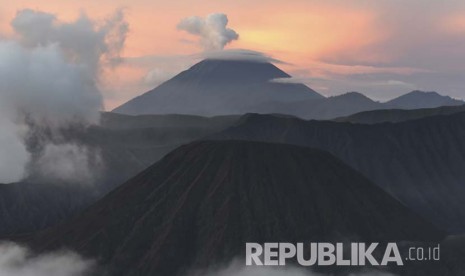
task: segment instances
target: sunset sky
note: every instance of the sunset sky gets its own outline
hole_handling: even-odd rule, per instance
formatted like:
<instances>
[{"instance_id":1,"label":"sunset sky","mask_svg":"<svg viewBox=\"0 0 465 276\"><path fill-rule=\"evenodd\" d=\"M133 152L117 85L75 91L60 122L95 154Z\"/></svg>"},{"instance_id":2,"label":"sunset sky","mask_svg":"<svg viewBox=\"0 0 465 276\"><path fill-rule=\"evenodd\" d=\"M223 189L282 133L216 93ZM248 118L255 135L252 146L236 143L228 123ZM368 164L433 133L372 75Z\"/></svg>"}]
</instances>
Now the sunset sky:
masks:
<instances>
[{"instance_id":1,"label":"sunset sky","mask_svg":"<svg viewBox=\"0 0 465 276\"><path fill-rule=\"evenodd\" d=\"M92 18L102 19L123 7L130 28L123 54L124 62L117 67L106 71L103 82L106 110L111 109L131 98L148 90L199 60L204 50L199 43L199 38L176 27L182 19L193 16L205 17L213 13L224 13L229 19L228 27L238 34L239 38L226 45L225 49L247 49L261 52L280 61L276 65L291 74L298 81L303 82L324 95L335 95L350 91L359 91L374 99L385 100L416 89L434 91L457 98L465 99L465 1L445 0L441 1L431 0L279 0L260 1L256 0L184 0L172 1L150 0L40 0L4 1L0 6L0 37L12 35L10 23L18 11L27 8L55 14L61 22L75 20L82 11Z\"/></svg>"}]
</instances>

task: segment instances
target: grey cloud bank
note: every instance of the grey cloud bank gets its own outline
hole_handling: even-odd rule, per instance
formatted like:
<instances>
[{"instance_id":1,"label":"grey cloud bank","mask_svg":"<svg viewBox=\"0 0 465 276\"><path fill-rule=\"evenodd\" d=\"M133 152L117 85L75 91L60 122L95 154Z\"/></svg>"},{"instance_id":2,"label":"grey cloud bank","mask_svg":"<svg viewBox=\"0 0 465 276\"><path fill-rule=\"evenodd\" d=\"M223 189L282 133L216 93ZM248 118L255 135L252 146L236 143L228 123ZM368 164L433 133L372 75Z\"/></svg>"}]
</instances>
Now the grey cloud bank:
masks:
<instances>
[{"instance_id":1,"label":"grey cloud bank","mask_svg":"<svg viewBox=\"0 0 465 276\"><path fill-rule=\"evenodd\" d=\"M8 243L4 242L0 244L0 275L5 276L84 276L89 274L93 268L94 263L92 261L86 260L73 252L67 251L56 252L35 256L26 248L13 243Z\"/></svg>"}]
</instances>

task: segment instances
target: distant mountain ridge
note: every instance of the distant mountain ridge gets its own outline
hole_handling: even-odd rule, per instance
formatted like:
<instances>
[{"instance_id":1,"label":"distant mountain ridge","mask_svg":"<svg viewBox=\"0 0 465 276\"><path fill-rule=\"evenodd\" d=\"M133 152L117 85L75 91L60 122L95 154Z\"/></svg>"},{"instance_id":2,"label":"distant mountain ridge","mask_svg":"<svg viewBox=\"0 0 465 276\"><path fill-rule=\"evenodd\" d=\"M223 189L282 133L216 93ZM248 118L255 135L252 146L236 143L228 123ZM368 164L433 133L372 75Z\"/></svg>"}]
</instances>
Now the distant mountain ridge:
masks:
<instances>
[{"instance_id":1,"label":"distant mountain ridge","mask_svg":"<svg viewBox=\"0 0 465 276\"><path fill-rule=\"evenodd\" d=\"M357 92L351 92L340 95L321 99L300 101L289 103L278 103L276 102L263 104L253 107L257 111L253 113L268 114L276 113L283 114L287 114L306 119L314 119L321 120L330 119L367 110L371 110L382 109L384 105L381 103L374 101L362 94Z\"/></svg>"},{"instance_id":2,"label":"distant mountain ridge","mask_svg":"<svg viewBox=\"0 0 465 276\"><path fill-rule=\"evenodd\" d=\"M277 79L285 79L291 76L270 63L242 60L228 60L208 59L200 62L150 91L143 94L114 109L113 112L131 115L156 114L182 114L206 116L233 115L242 115L248 113L275 114L285 114L299 117L305 119L332 119L345 116L364 111L396 108L401 109L430 108L452 105L461 105L465 102L453 99L447 96L442 96L435 92L428 92L414 91L384 103L375 101L358 92L351 92L337 96L325 98L310 88L302 84L273 81Z\"/></svg>"},{"instance_id":3,"label":"distant mountain ridge","mask_svg":"<svg viewBox=\"0 0 465 276\"><path fill-rule=\"evenodd\" d=\"M330 120L362 112L379 110L402 109L410 110L420 108L437 108L443 106L457 106L465 104L463 101L453 99L448 96L442 96L435 92L428 92L414 91L387 102L377 102L358 92L350 92L336 96L321 99L313 100L300 101L288 103L266 103L255 107L256 113L265 114L269 114L276 113L293 115L303 119Z\"/></svg>"},{"instance_id":4,"label":"distant mountain ridge","mask_svg":"<svg viewBox=\"0 0 465 276\"><path fill-rule=\"evenodd\" d=\"M465 102L446 96L441 95L436 92L426 92L416 90L391 100L385 103L387 107L403 109L435 108L442 106L452 106L461 105L465 104Z\"/></svg>"}]
</instances>

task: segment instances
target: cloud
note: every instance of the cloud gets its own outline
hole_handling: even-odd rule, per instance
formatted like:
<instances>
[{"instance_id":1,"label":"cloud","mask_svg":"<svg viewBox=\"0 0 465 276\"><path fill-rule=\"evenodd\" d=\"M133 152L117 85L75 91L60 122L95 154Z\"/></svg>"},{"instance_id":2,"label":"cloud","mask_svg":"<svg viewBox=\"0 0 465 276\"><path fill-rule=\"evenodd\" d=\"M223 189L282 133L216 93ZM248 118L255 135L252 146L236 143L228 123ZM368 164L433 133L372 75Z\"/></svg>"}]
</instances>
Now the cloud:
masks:
<instances>
[{"instance_id":1,"label":"cloud","mask_svg":"<svg viewBox=\"0 0 465 276\"><path fill-rule=\"evenodd\" d=\"M145 75L143 79L143 83L148 86L151 87L157 86L171 78L179 72L169 72L164 70L160 68L153 68Z\"/></svg>"},{"instance_id":2,"label":"cloud","mask_svg":"<svg viewBox=\"0 0 465 276\"><path fill-rule=\"evenodd\" d=\"M463 82L465 51L462 46L465 42L465 26L460 18L464 18L465 12L465 2L452 0L438 1L426 0L414 0L401 3L387 0L371 1L362 3L354 0L344 2L345 8L349 8L366 11L372 14L372 20L368 26L371 31L361 30L366 36L374 35L380 38L366 43L362 43L350 48L331 49L318 56L319 62L348 66L357 66L361 65L379 68L414 68L418 70L406 76L401 75L395 78L425 90L434 90L446 93L455 97L464 98L465 86ZM385 76L393 79L392 75L367 72L380 81L386 81ZM372 90L367 93L381 95L385 98L395 96L388 91L380 92ZM410 15L412 10L423 16L414 18ZM340 5L335 1L330 1L331 6ZM359 76L355 73L354 79L360 80Z\"/></svg>"},{"instance_id":3,"label":"cloud","mask_svg":"<svg viewBox=\"0 0 465 276\"><path fill-rule=\"evenodd\" d=\"M257 62L270 62L278 64L284 64L286 63L263 53L257 51L242 49L228 49L226 50L221 50L204 52L190 55L160 56L145 56L124 58L124 61L129 64L143 68L148 71L143 77L141 83L144 89L151 89L159 85L185 70L201 60L206 59L233 60L241 60Z\"/></svg>"},{"instance_id":4,"label":"cloud","mask_svg":"<svg viewBox=\"0 0 465 276\"><path fill-rule=\"evenodd\" d=\"M264 267L260 268L254 267L228 267L228 268L211 274L207 274L204 276L265 276L322 276L321 274L317 274L306 271L302 269L292 268L278 268Z\"/></svg>"},{"instance_id":5,"label":"cloud","mask_svg":"<svg viewBox=\"0 0 465 276\"><path fill-rule=\"evenodd\" d=\"M139 85L143 86L143 89L151 89L170 79L182 71L187 69L201 60L206 59L235 60L244 60L256 62L270 62L278 64L284 64L286 63L261 52L243 49L228 49L226 50L220 50L210 51L187 55L159 56L150 56L128 57L124 58L124 63L141 68L147 71Z\"/></svg>"},{"instance_id":6,"label":"cloud","mask_svg":"<svg viewBox=\"0 0 465 276\"><path fill-rule=\"evenodd\" d=\"M34 168L37 176L50 180L59 181L66 181L66 183L74 183L79 182L87 184L90 183L99 176L98 174L103 166L101 157L98 150L91 150L87 147L80 145L68 143L63 144L46 144L44 148L35 161Z\"/></svg>"},{"instance_id":7,"label":"cloud","mask_svg":"<svg viewBox=\"0 0 465 276\"><path fill-rule=\"evenodd\" d=\"M217 13L213 13L204 18L198 16L194 16L182 19L177 26L178 29L199 37L201 46L207 51L217 50L221 50L228 44L233 41L238 39L239 37L238 33L232 29L227 28L228 22L227 14Z\"/></svg>"},{"instance_id":8,"label":"cloud","mask_svg":"<svg viewBox=\"0 0 465 276\"><path fill-rule=\"evenodd\" d=\"M361 64L418 67L438 68L438 66L452 61L451 57L460 52L462 56L465 52L455 43L465 40L460 33L447 31L451 26L447 23L453 16L461 13L465 15L465 5L462 1L448 0L439 2L430 0L413 0L401 4L387 0L372 1L364 3L354 0L344 2L345 9L364 11L371 14L371 19L367 24L366 28L360 30L367 36L373 35L379 38L365 43L360 42L352 48L343 47L336 49L331 49L318 58L332 63L345 64ZM418 18L411 18L412 9L423 15ZM340 4L336 1L327 1L333 7ZM366 57L375 57L370 60ZM453 28L458 26L454 23ZM349 24L351 22L343 22Z\"/></svg>"},{"instance_id":9,"label":"cloud","mask_svg":"<svg viewBox=\"0 0 465 276\"><path fill-rule=\"evenodd\" d=\"M188 273L189 276L331 276L332 274L314 272L306 268L291 265L281 266L245 266L240 260L236 259L226 267L218 269L211 269L207 272L203 271L204 272L197 271ZM391 273L372 269L367 269L357 272L348 273L347 276L397 276Z\"/></svg>"},{"instance_id":10,"label":"cloud","mask_svg":"<svg viewBox=\"0 0 465 276\"><path fill-rule=\"evenodd\" d=\"M128 29L122 11L118 11L111 17L101 22L93 21L84 14L73 22L61 22L52 14L27 9L18 12L11 24L15 33L11 38L0 40L0 113L0 127L3 131L0 135L0 147L4 152L8 149L9 155L0 154L0 163L18 168L0 175L0 182L8 182L19 181L27 174L26 167L34 168L38 156L48 156L47 160L57 160L49 155L55 151L41 152L54 140L53 144L62 143L60 130L73 125L85 126L99 123L99 112L104 105L100 88L100 78L102 71L118 62ZM80 155L87 150L69 151ZM50 135L33 137L42 132ZM30 153L25 155L24 149ZM40 163L43 167L43 158Z\"/></svg>"},{"instance_id":11,"label":"cloud","mask_svg":"<svg viewBox=\"0 0 465 276\"><path fill-rule=\"evenodd\" d=\"M312 272L303 268L298 268L293 266L277 267L271 267L245 266L243 262L238 259L234 259L230 264L225 267L220 268L216 269L210 269L207 271L194 271L187 274L190 276L285 276L324 276L324 275Z\"/></svg>"},{"instance_id":12,"label":"cloud","mask_svg":"<svg viewBox=\"0 0 465 276\"><path fill-rule=\"evenodd\" d=\"M96 83L87 70L86 66L68 62L58 44L37 47L29 49L16 42L10 42L0 42L0 57L2 61L0 68L0 80L1 84L0 97L2 102L1 111L10 114L10 118L18 120L25 116L29 117L34 123L52 125L56 127L76 121L94 123L100 118L98 112L102 105L102 97Z\"/></svg>"},{"instance_id":13,"label":"cloud","mask_svg":"<svg viewBox=\"0 0 465 276\"><path fill-rule=\"evenodd\" d=\"M80 276L89 275L93 268L94 263L84 259L75 253L67 251L57 252L37 256L32 254L29 250L14 243L0 243L0 275L5 276Z\"/></svg>"},{"instance_id":14,"label":"cloud","mask_svg":"<svg viewBox=\"0 0 465 276\"><path fill-rule=\"evenodd\" d=\"M124 46L129 29L128 24L125 20L123 10L118 10L111 16L102 22L98 22L91 19L83 12L74 22L60 22L55 15L30 9L26 9L18 12L11 24L22 45L32 48L54 44L58 44L63 51L69 61L86 66L94 76L98 76L97 70L101 69L101 65L107 63L116 63L121 60L120 54Z\"/></svg>"},{"instance_id":15,"label":"cloud","mask_svg":"<svg viewBox=\"0 0 465 276\"><path fill-rule=\"evenodd\" d=\"M202 58L210 59L233 60L245 60L257 62L269 62L282 64L286 63L270 56L264 53L256 51L244 49L231 49L227 50L217 51L212 51L204 53L197 55Z\"/></svg>"}]
</instances>

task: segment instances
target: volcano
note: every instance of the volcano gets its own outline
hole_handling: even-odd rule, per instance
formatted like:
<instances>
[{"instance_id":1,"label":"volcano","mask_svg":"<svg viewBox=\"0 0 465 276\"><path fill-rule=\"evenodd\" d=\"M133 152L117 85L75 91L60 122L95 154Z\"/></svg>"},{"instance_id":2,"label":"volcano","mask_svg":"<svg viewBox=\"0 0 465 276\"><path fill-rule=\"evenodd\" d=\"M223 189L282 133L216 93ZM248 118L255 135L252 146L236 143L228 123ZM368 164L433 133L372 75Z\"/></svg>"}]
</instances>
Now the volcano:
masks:
<instances>
[{"instance_id":1,"label":"volcano","mask_svg":"<svg viewBox=\"0 0 465 276\"><path fill-rule=\"evenodd\" d=\"M183 114L209 116L221 115L242 114L255 111L254 106L269 102L290 102L324 98L319 94L303 84L281 83L273 82L274 79L290 78L290 76L271 63L254 61L206 59L202 61L152 90L116 108L113 112L131 115L150 114Z\"/></svg>"},{"instance_id":2,"label":"volcano","mask_svg":"<svg viewBox=\"0 0 465 276\"><path fill-rule=\"evenodd\" d=\"M442 233L412 212L357 172L327 152L290 145L239 141L201 141L182 146L112 192L73 220L35 235L29 242L37 251L45 251L64 247L73 249L86 256L95 258L105 267L106 275L180 275L190 268L201 268L232 259L245 253L245 242L262 242L281 241L292 242L350 240L376 241L415 240L427 240L440 238Z\"/></svg>"}]
</instances>

